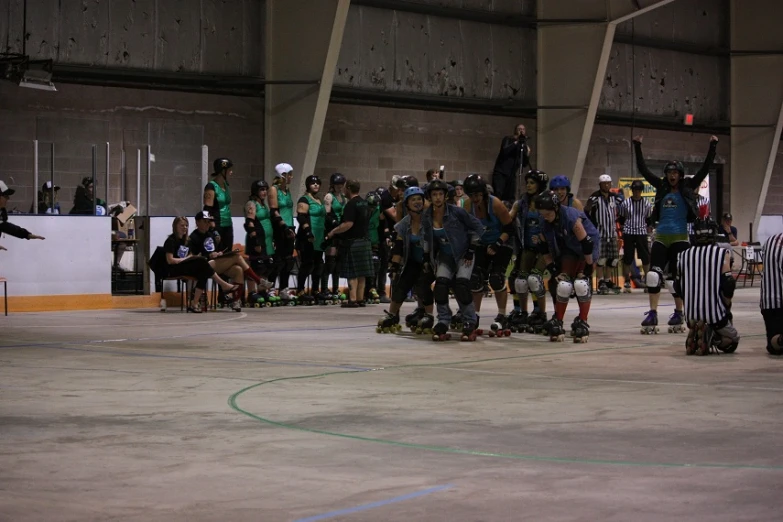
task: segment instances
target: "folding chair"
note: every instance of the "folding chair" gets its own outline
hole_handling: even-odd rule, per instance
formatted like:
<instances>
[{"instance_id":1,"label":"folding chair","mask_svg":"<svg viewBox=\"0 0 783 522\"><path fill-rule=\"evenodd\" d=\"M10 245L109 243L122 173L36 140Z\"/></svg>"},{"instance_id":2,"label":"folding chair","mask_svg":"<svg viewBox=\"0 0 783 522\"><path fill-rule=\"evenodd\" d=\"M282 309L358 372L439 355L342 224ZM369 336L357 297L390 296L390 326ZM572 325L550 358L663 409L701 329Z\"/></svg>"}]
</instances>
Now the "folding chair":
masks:
<instances>
[{"instance_id":1,"label":"folding chair","mask_svg":"<svg viewBox=\"0 0 783 522\"><path fill-rule=\"evenodd\" d=\"M762 268L762 249L760 243L748 243L743 245L742 254L742 265L738 274L738 278L742 276L743 278L743 287L745 287L747 282L749 276L752 288L756 274L761 275Z\"/></svg>"}]
</instances>

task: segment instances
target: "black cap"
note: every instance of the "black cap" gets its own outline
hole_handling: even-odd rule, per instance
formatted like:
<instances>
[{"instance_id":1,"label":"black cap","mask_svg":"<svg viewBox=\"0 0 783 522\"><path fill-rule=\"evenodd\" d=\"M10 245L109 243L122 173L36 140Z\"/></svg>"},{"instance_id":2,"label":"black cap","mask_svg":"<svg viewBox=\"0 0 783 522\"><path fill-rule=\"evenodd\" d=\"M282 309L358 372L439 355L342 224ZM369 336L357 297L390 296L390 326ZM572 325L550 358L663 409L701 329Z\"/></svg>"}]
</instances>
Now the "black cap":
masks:
<instances>
[{"instance_id":1,"label":"black cap","mask_svg":"<svg viewBox=\"0 0 783 522\"><path fill-rule=\"evenodd\" d=\"M722 218L725 220L729 220L729 221L733 220L733 216L728 212L727 212L723 214Z\"/></svg>"},{"instance_id":2,"label":"black cap","mask_svg":"<svg viewBox=\"0 0 783 522\"><path fill-rule=\"evenodd\" d=\"M61 187L56 185L55 184L52 188L52 181L48 181L44 183L42 187L42 191L50 191L54 188L55 191L59 191Z\"/></svg>"},{"instance_id":3,"label":"black cap","mask_svg":"<svg viewBox=\"0 0 783 522\"><path fill-rule=\"evenodd\" d=\"M0 195L8 197L9 196L14 194L15 190L14 189L10 189L1 179L0 182Z\"/></svg>"},{"instance_id":4,"label":"black cap","mask_svg":"<svg viewBox=\"0 0 783 522\"><path fill-rule=\"evenodd\" d=\"M208 212L210 211L200 211L200 212L196 214L195 219L198 220L205 220L214 221L214 217Z\"/></svg>"}]
</instances>

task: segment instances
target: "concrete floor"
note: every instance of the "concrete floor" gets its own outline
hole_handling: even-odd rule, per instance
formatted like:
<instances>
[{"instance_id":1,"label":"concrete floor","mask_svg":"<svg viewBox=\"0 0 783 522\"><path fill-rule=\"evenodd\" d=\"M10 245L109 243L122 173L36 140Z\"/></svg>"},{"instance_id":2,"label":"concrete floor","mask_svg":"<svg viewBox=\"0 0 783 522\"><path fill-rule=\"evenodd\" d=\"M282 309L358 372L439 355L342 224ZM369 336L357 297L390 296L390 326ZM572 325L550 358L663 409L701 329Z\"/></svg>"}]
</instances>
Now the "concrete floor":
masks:
<instances>
[{"instance_id":1,"label":"concrete floor","mask_svg":"<svg viewBox=\"0 0 783 522\"><path fill-rule=\"evenodd\" d=\"M550 343L543 337L519 334L503 340L485 338L475 343L435 343L414 334L378 335L374 330L382 305L353 311L336 308L281 308L195 315L151 310L18 314L0 318L0 520L21 521L163 520L168 521L370 521L628 521L669 520L752 521L781 519L783 404L783 361L767 356L756 289L739 290L733 311L743 340L736 354L700 358L684 356L684 334L640 335L638 325L647 307L645 294L595 297L591 317L592 334L589 344ZM672 312L671 299L663 296L662 318ZM494 304L485 306L484 317L495 316Z\"/></svg>"}]
</instances>

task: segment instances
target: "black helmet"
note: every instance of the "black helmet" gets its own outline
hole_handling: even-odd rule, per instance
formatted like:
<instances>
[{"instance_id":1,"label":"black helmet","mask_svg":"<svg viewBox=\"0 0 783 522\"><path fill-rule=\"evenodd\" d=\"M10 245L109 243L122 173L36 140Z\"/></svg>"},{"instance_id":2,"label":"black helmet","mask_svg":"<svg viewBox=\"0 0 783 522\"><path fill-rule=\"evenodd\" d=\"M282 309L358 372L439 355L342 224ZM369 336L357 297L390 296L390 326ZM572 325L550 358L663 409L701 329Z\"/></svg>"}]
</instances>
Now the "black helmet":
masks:
<instances>
[{"instance_id":1,"label":"black helmet","mask_svg":"<svg viewBox=\"0 0 783 522\"><path fill-rule=\"evenodd\" d=\"M718 229L717 225L711 217L707 217L702 219L698 219L694 222L693 226L694 244L700 246L715 244Z\"/></svg>"},{"instance_id":2,"label":"black helmet","mask_svg":"<svg viewBox=\"0 0 783 522\"><path fill-rule=\"evenodd\" d=\"M534 201L537 210L552 210L554 211L558 209L560 205L559 198L555 193L549 190L545 190L537 195Z\"/></svg>"},{"instance_id":3,"label":"black helmet","mask_svg":"<svg viewBox=\"0 0 783 522\"><path fill-rule=\"evenodd\" d=\"M254 181L251 185L251 196L253 196L257 195L258 191L263 188L264 189L268 190L269 188L269 184L264 180L256 180L258 181Z\"/></svg>"},{"instance_id":4,"label":"black helmet","mask_svg":"<svg viewBox=\"0 0 783 522\"><path fill-rule=\"evenodd\" d=\"M426 188L426 195L429 200L432 192L436 190L440 190L444 192L444 195L448 195L449 185L444 181L439 179L435 179L428 184Z\"/></svg>"},{"instance_id":5,"label":"black helmet","mask_svg":"<svg viewBox=\"0 0 783 522\"><path fill-rule=\"evenodd\" d=\"M644 184L645 183L640 180L634 180L631 185L630 187L632 191L643 190L644 190Z\"/></svg>"},{"instance_id":6,"label":"black helmet","mask_svg":"<svg viewBox=\"0 0 783 522\"><path fill-rule=\"evenodd\" d=\"M406 175L397 179L395 187L403 190L410 187L418 187L419 183L418 179L414 176L410 175Z\"/></svg>"},{"instance_id":7,"label":"black helmet","mask_svg":"<svg viewBox=\"0 0 783 522\"><path fill-rule=\"evenodd\" d=\"M672 170L679 172L681 178L685 175L685 169L681 161L670 161L665 164L663 171L665 175Z\"/></svg>"},{"instance_id":8,"label":"black helmet","mask_svg":"<svg viewBox=\"0 0 783 522\"><path fill-rule=\"evenodd\" d=\"M533 180L537 183L539 191L540 192L546 189L549 182L549 177L545 172L537 170L530 170L525 176L525 182L529 179Z\"/></svg>"},{"instance_id":9,"label":"black helmet","mask_svg":"<svg viewBox=\"0 0 783 522\"><path fill-rule=\"evenodd\" d=\"M310 189L309 188L312 184L316 183L320 185L321 183L321 178L316 175L309 175L305 180L305 185L306 189Z\"/></svg>"},{"instance_id":10,"label":"black helmet","mask_svg":"<svg viewBox=\"0 0 783 522\"><path fill-rule=\"evenodd\" d=\"M214 174L220 174L224 169L228 169L233 167L233 162L228 158L216 158L213 163Z\"/></svg>"},{"instance_id":11,"label":"black helmet","mask_svg":"<svg viewBox=\"0 0 783 522\"><path fill-rule=\"evenodd\" d=\"M463 187L464 191L467 195L471 195L475 193L479 193L487 194L487 187L485 182L481 176L477 174L471 174L465 179Z\"/></svg>"},{"instance_id":12,"label":"black helmet","mask_svg":"<svg viewBox=\"0 0 783 522\"><path fill-rule=\"evenodd\" d=\"M345 176L340 173L335 173L330 176L330 186L332 186L346 183L346 179Z\"/></svg>"},{"instance_id":13,"label":"black helmet","mask_svg":"<svg viewBox=\"0 0 783 522\"><path fill-rule=\"evenodd\" d=\"M375 191L372 191L368 192L365 198L366 201L369 206L373 207L377 206L380 202L380 195Z\"/></svg>"}]
</instances>

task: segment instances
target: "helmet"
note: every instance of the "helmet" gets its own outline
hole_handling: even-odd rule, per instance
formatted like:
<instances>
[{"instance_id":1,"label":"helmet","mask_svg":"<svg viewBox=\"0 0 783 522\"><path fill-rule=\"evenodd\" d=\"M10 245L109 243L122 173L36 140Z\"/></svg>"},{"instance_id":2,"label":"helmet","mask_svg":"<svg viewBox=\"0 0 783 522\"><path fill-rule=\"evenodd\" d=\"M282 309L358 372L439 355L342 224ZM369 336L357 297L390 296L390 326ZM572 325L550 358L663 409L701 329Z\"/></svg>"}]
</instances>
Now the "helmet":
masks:
<instances>
[{"instance_id":1,"label":"helmet","mask_svg":"<svg viewBox=\"0 0 783 522\"><path fill-rule=\"evenodd\" d=\"M256 180L258 181L254 181L251 185L251 195L254 196L258 193L259 190L263 188L268 190L269 186L269 184L264 180Z\"/></svg>"},{"instance_id":2,"label":"helmet","mask_svg":"<svg viewBox=\"0 0 783 522\"><path fill-rule=\"evenodd\" d=\"M417 195L424 197L424 192L421 188L417 187L410 187L405 190L403 198L403 203L406 204L409 197ZM432 185L432 183L429 184Z\"/></svg>"},{"instance_id":3,"label":"helmet","mask_svg":"<svg viewBox=\"0 0 783 522\"><path fill-rule=\"evenodd\" d=\"M665 175L672 170L679 172L681 178L685 175L685 170L682 162L678 161L670 161L665 164L663 171Z\"/></svg>"},{"instance_id":4,"label":"helmet","mask_svg":"<svg viewBox=\"0 0 783 522\"><path fill-rule=\"evenodd\" d=\"M553 177L549 184L549 190L553 190L557 188L565 188L570 189L570 181L567 177L562 175L557 176Z\"/></svg>"},{"instance_id":5,"label":"helmet","mask_svg":"<svg viewBox=\"0 0 783 522\"><path fill-rule=\"evenodd\" d=\"M330 177L330 186L332 186L346 183L346 180L345 176L340 173L333 173Z\"/></svg>"},{"instance_id":6,"label":"helmet","mask_svg":"<svg viewBox=\"0 0 783 522\"><path fill-rule=\"evenodd\" d=\"M449 187L447 183L441 180L437 179L428 184L426 193L427 197L430 197L432 192L436 190L440 190L444 192L444 196L448 194L448 189ZM407 197L408 191L406 190L405 196ZM411 187L409 190L419 187Z\"/></svg>"},{"instance_id":7,"label":"helmet","mask_svg":"<svg viewBox=\"0 0 783 522\"><path fill-rule=\"evenodd\" d=\"M459 180L454 180L452 183L455 188L459 186L464 186L463 181L458 179Z\"/></svg>"},{"instance_id":8,"label":"helmet","mask_svg":"<svg viewBox=\"0 0 783 522\"><path fill-rule=\"evenodd\" d=\"M466 194L471 195L475 193L479 193L487 194L487 188L486 183L480 175L476 174L471 174L466 178L463 186Z\"/></svg>"},{"instance_id":9,"label":"helmet","mask_svg":"<svg viewBox=\"0 0 783 522\"><path fill-rule=\"evenodd\" d=\"M370 206L374 207L379 205L380 201L380 195L375 191L371 191L367 193L366 198L365 198L369 206Z\"/></svg>"},{"instance_id":10,"label":"helmet","mask_svg":"<svg viewBox=\"0 0 783 522\"><path fill-rule=\"evenodd\" d=\"M275 166L275 173L276 171L275 178L283 178L294 170L290 164L285 163L281 163Z\"/></svg>"},{"instance_id":11,"label":"helmet","mask_svg":"<svg viewBox=\"0 0 783 522\"><path fill-rule=\"evenodd\" d=\"M560 205L558 196L550 190L545 190L537 195L534 201L537 210L557 210Z\"/></svg>"},{"instance_id":12,"label":"helmet","mask_svg":"<svg viewBox=\"0 0 783 522\"><path fill-rule=\"evenodd\" d=\"M632 191L643 190L644 190L644 183L640 180L634 180L631 185L630 187Z\"/></svg>"},{"instance_id":13,"label":"helmet","mask_svg":"<svg viewBox=\"0 0 783 522\"><path fill-rule=\"evenodd\" d=\"M599 176L599 183L609 182L610 184L612 181L612 179L610 175L606 174L603 174Z\"/></svg>"},{"instance_id":14,"label":"helmet","mask_svg":"<svg viewBox=\"0 0 783 522\"><path fill-rule=\"evenodd\" d=\"M410 175L400 176L396 181L395 186L399 189L405 189L409 187L418 187L419 185L418 179L414 176Z\"/></svg>"},{"instance_id":15,"label":"helmet","mask_svg":"<svg viewBox=\"0 0 783 522\"><path fill-rule=\"evenodd\" d=\"M454 197L456 193L456 190L454 186L450 184L447 183L448 187L447 192L448 197Z\"/></svg>"},{"instance_id":16,"label":"helmet","mask_svg":"<svg viewBox=\"0 0 783 522\"><path fill-rule=\"evenodd\" d=\"M545 172L537 170L530 170L525 176L525 182L529 179L533 179L538 185L539 192L545 190L549 181L549 177Z\"/></svg>"},{"instance_id":17,"label":"helmet","mask_svg":"<svg viewBox=\"0 0 783 522\"><path fill-rule=\"evenodd\" d=\"M230 159L226 158L218 158L214 160L213 165L214 173L217 174L221 173L224 169L228 169L233 167L233 163Z\"/></svg>"},{"instance_id":18,"label":"helmet","mask_svg":"<svg viewBox=\"0 0 783 522\"><path fill-rule=\"evenodd\" d=\"M717 225L711 217L709 217L702 219L698 219L693 223L694 244L701 246L713 244L715 243L718 229Z\"/></svg>"},{"instance_id":19,"label":"helmet","mask_svg":"<svg viewBox=\"0 0 783 522\"><path fill-rule=\"evenodd\" d=\"M316 183L320 185L321 183L321 178L316 175L309 175L305 180L305 186L308 190L312 184Z\"/></svg>"}]
</instances>

